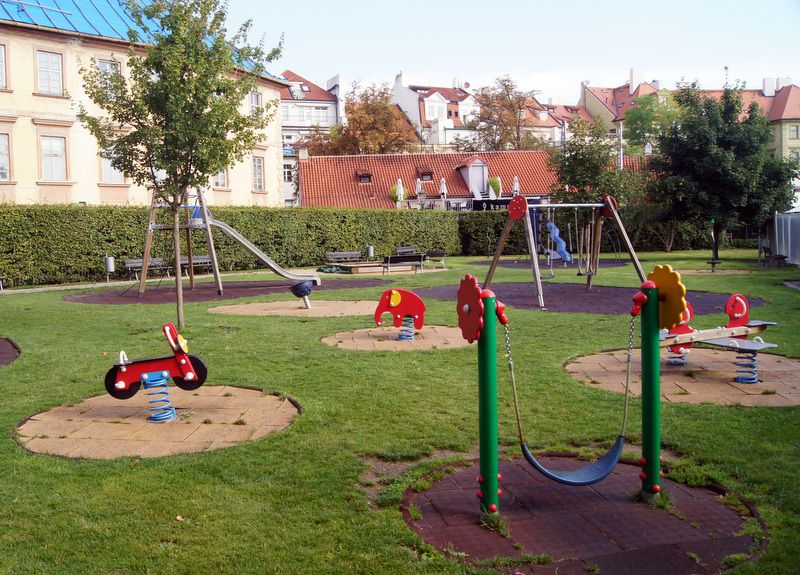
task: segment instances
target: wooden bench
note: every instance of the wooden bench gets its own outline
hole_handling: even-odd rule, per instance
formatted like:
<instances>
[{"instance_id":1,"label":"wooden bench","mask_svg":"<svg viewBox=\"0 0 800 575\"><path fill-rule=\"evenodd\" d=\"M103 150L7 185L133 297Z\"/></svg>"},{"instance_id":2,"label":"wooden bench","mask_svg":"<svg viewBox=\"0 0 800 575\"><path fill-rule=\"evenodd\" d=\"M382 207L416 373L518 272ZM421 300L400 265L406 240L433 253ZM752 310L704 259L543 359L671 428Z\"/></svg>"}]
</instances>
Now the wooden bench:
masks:
<instances>
[{"instance_id":1,"label":"wooden bench","mask_svg":"<svg viewBox=\"0 0 800 575\"><path fill-rule=\"evenodd\" d=\"M425 257L425 254L421 253L407 253L405 254L397 254L385 256L382 265L383 274L390 273L391 269L401 267L412 268L416 274L417 271L423 271L423 265Z\"/></svg>"},{"instance_id":2,"label":"wooden bench","mask_svg":"<svg viewBox=\"0 0 800 575\"><path fill-rule=\"evenodd\" d=\"M330 251L325 253L325 261L332 264L343 263L354 263L363 261L362 253L358 251Z\"/></svg>"},{"instance_id":3,"label":"wooden bench","mask_svg":"<svg viewBox=\"0 0 800 575\"><path fill-rule=\"evenodd\" d=\"M192 267L196 270L199 268L207 271L211 271L212 266L211 257L210 255L199 255L192 257ZM188 274L188 256L181 256L181 265L184 272Z\"/></svg>"},{"instance_id":4,"label":"wooden bench","mask_svg":"<svg viewBox=\"0 0 800 575\"><path fill-rule=\"evenodd\" d=\"M400 246L396 248L396 255L413 255L419 253L414 246Z\"/></svg>"},{"instance_id":5,"label":"wooden bench","mask_svg":"<svg viewBox=\"0 0 800 575\"><path fill-rule=\"evenodd\" d=\"M166 265L163 259L159 258L152 258L149 263L148 268L148 275L152 272L158 272L160 277L165 277L170 278L170 266ZM143 265L143 259L126 259L124 262L125 267L129 275L133 275L137 281Z\"/></svg>"}]
</instances>

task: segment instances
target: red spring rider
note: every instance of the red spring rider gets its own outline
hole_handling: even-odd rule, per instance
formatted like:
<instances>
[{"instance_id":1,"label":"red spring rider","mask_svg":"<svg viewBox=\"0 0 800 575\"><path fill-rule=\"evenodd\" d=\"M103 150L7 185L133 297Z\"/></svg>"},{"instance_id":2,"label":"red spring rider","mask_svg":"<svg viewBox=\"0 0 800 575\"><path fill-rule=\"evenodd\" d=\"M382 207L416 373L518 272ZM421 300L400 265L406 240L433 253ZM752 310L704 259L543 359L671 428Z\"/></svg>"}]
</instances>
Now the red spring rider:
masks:
<instances>
[{"instance_id":1,"label":"red spring rider","mask_svg":"<svg viewBox=\"0 0 800 575\"><path fill-rule=\"evenodd\" d=\"M203 384L207 376L207 366L201 358L188 354L188 343L177 331L173 323L166 323L163 327L163 331L172 352L171 356L133 360L128 360L125 352L121 350L119 361L105 375L105 388L112 397L122 400L132 398L139 390L141 385L157 377L165 379L172 378L178 387L185 390L195 390Z\"/></svg>"},{"instance_id":2,"label":"red spring rider","mask_svg":"<svg viewBox=\"0 0 800 575\"><path fill-rule=\"evenodd\" d=\"M397 340L414 340L414 329L422 329L424 322L424 315L426 307L422 299L411 291L399 289L390 289L383 293L374 314L375 325L382 326L382 315L387 312L391 313L394 327L402 327Z\"/></svg>"}]
</instances>

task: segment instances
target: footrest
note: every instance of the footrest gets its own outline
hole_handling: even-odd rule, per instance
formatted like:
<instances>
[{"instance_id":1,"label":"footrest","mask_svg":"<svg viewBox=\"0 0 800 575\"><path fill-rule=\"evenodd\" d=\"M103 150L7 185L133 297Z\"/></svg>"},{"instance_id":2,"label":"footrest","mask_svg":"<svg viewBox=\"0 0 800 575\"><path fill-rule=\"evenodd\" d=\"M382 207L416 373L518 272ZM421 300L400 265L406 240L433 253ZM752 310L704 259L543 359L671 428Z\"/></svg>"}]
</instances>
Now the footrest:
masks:
<instances>
[{"instance_id":1,"label":"footrest","mask_svg":"<svg viewBox=\"0 0 800 575\"><path fill-rule=\"evenodd\" d=\"M779 347L777 346L779 345L770 343L752 340L748 340L733 338L720 338L700 342L706 344L733 349L749 351L760 351L766 349Z\"/></svg>"}]
</instances>

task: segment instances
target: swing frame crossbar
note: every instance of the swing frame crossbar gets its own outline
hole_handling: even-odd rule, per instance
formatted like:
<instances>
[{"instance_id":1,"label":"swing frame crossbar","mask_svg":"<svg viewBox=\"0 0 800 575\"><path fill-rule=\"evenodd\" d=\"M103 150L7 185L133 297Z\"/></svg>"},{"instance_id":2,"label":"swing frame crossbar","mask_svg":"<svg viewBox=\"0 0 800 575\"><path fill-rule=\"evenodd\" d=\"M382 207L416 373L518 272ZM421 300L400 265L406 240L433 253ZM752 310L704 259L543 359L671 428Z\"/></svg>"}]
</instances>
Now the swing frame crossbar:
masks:
<instances>
[{"instance_id":1,"label":"swing frame crossbar","mask_svg":"<svg viewBox=\"0 0 800 575\"><path fill-rule=\"evenodd\" d=\"M594 275L599 264L600 245L604 215L600 210L606 210L615 224L624 242L627 251L638 277L641 282L646 281L646 277L620 216L614 198L610 196L604 196L605 203L532 203L526 197L527 207L523 216L529 253L531 257L531 266L533 278L536 286L538 305L541 310L546 310L543 294L541 274L538 257L538 247L534 233L531 215L531 210L546 210L562 208L591 208L594 212L592 226L593 230L592 253L588 254L587 265L589 269L587 275L587 288L591 289ZM494 256L483 284L485 290L489 288L498 263L514 224L514 220L509 212L509 216L501 235Z\"/></svg>"}]
</instances>

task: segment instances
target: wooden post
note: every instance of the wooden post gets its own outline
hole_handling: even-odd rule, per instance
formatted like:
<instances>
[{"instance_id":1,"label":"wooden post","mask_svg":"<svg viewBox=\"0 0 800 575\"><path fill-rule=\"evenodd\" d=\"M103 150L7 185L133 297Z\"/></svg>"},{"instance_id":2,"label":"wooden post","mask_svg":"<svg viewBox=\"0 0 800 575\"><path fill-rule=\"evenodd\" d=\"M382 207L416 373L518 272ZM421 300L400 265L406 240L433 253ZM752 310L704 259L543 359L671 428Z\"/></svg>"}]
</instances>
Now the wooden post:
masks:
<instances>
[{"instance_id":1,"label":"wooden post","mask_svg":"<svg viewBox=\"0 0 800 575\"><path fill-rule=\"evenodd\" d=\"M140 274L138 293L139 298L143 297L146 289L146 284L147 276L150 260L150 253L152 248L153 238L153 227L155 223L156 206L157 200L155 194L152 195L151 203L145 240L144 251L142 261L142 268Z\"/></svg>"}]
</instances>

